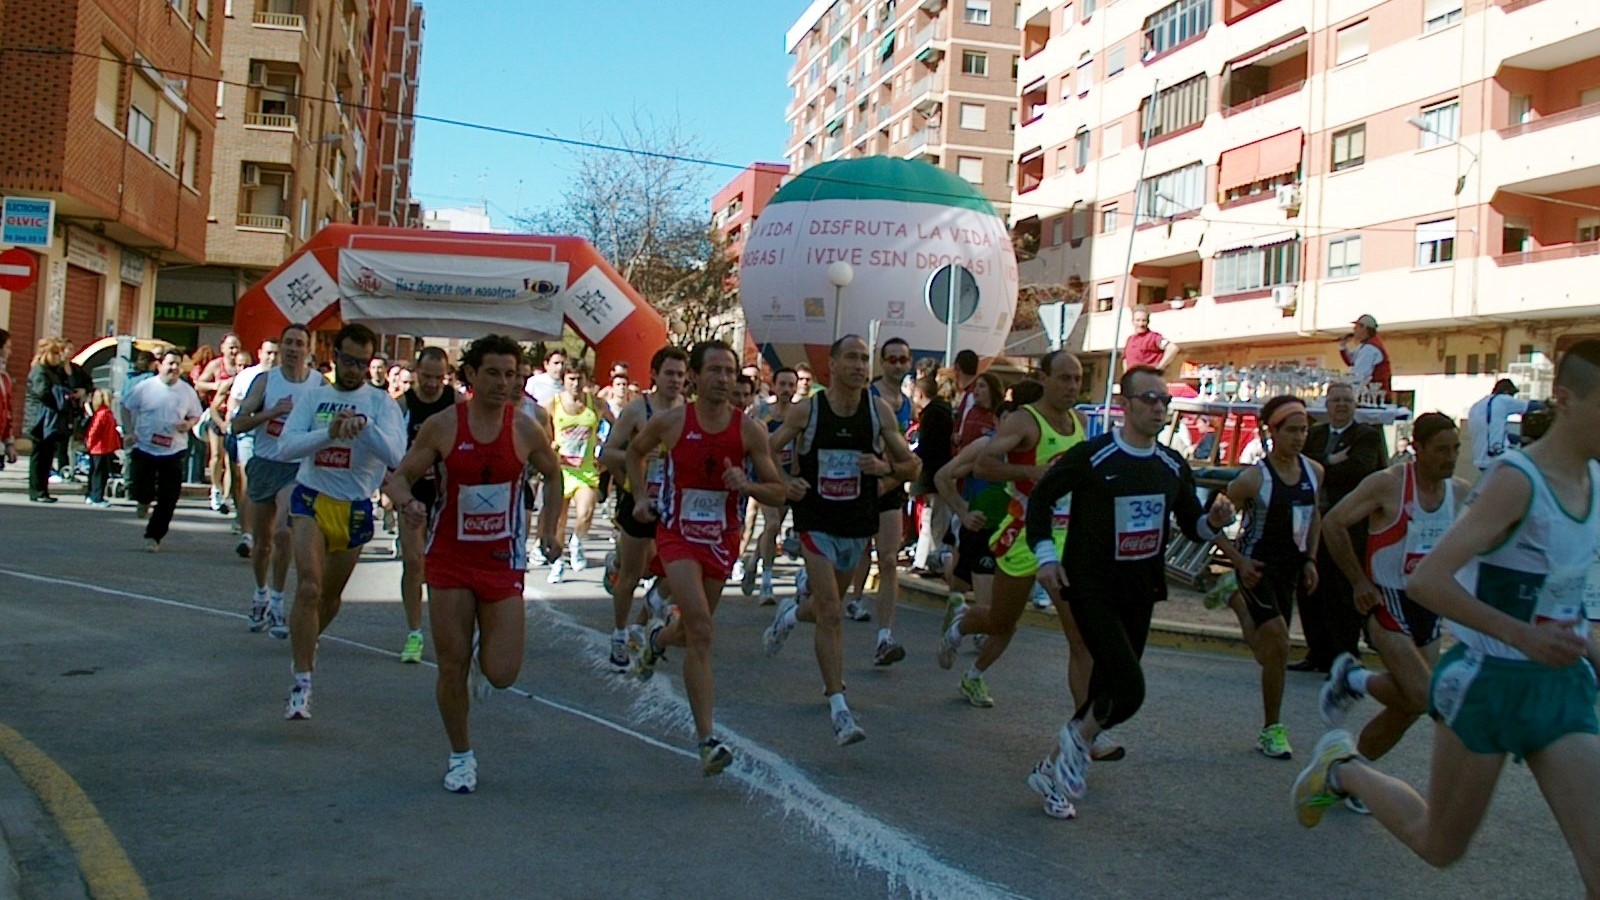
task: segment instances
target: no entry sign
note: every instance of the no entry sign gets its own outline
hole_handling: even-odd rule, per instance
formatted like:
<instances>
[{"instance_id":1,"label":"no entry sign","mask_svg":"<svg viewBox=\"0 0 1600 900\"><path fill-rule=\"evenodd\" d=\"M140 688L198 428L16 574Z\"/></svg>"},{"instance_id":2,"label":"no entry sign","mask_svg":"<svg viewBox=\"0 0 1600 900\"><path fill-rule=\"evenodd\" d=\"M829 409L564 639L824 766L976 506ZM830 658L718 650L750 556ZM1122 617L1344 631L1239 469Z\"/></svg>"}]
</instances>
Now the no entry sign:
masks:
<instances>
[{"instance_id":1,"label":"no entry sign","mask_svg":"<svg viewBox=\"0 0 1600 900\"><path fill-rule=\"evenodd\" d=\"M33 253L19 248L14 248L0 253L0 289L11 291L20 291L32 284L37 276L37 264Z\"/></svg>"}]
</instances>

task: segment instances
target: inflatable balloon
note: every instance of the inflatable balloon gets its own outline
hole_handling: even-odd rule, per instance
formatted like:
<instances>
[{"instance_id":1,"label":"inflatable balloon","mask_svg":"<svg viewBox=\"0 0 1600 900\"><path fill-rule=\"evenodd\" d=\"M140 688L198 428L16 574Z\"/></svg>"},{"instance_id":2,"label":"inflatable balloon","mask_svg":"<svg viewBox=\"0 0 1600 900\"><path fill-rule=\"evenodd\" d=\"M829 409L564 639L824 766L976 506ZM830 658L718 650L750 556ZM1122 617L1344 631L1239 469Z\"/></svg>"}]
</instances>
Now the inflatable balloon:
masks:
<instances>
[{"instance_id":1,"label":"inflatable balloon","mask_svg":"<svg viewBox=\"0 0 1600 900\"><path fill-rule=\"evenodd\" d=\"M952 263L967 268L976 284L978 301L972 316L959 324L955 346L988 358L1001 353L1013 319L1018 285L1017 264L1007 227L988 200L966 180L927 163L880 156L824 163L806 170L778 191L756 221L741 255L740 294L751 338L773 365L808 361L819 373L827 370L827 350L837 334L869 335L873 321L878 323L878 343L896 337L906 339L917 357L944 355L947 329L928 305L928 287L936 272Z\"/></svg>"}]
</instances>

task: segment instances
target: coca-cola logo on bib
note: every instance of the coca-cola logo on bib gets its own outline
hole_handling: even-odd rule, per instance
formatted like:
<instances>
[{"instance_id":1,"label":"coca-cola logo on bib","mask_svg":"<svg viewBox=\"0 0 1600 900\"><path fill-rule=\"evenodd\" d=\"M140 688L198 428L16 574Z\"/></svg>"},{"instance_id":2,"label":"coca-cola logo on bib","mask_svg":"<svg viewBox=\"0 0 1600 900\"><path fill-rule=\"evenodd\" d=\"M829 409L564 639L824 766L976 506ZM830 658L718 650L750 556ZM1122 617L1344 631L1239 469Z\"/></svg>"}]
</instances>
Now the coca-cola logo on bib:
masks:
<instances>
[{"instance_id":1,"label":"coca-cola logo on bib","mask_svg":"<svg viewBox=\"0 0 1600 900\"><path fill-rule=\"evenodd\" d=\"M1160 534L1157 530L1147 532L1126 533L1119 536L1117 552L1118 557L1122 559L1141 558L1155 554L1159 550L1160 542Z\"/></svg>"},{"instance_id":2,"label":"coca-cola logo on bib","mask_svg":"<svg viewBox=\"0 0 1600 900\"><path fill-rule=\"evenodd\" d=\"M470 535L491 535L498 534L506 528L506 515L498 514L480 514L463 516L461 524L464 533Z\"/></svg>"},{"instance_id":3,"label":"coca-cola logo on bib","mask_svg":"<svg viewBox=\"0 0 1600 900\"><path fill-rule=\"evenodd\" d=\"M317 452L314 458L315 465L326 468L350 469L351 451L346 447L327 447Z\"/></svg>"}]
</instances>

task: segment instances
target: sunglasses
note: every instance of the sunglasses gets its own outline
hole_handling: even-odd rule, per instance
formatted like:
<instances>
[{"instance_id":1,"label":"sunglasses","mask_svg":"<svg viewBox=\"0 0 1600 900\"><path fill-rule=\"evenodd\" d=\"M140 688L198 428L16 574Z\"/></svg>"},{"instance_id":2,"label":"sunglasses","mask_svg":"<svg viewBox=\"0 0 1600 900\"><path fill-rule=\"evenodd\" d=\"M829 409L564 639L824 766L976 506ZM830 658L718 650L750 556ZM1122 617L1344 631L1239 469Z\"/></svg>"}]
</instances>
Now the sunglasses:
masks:
<instances>
[{"instance_id":1,"label":"sunglasses","mask_svg":"<svg viewBox=\"0 0 1600 900\"><path fill-rule=\"evenodd\" d=\"M336 365L345 366L367 368L373 358L370 357L362 357L350 355L336 350L333 355Z\"/></svg>"},{"instance_id":2,"label":"sunglasses","mask_svg":"<svg viewBox=\"0 0 1600 900\"><path fill-rule=\"evenodd\" d=\"M1173 398L1171 394L1165 392L1152 390L1129 395L1129 399L1136 399L1148 404L1165 406L1168 405Z\"/></svg>"}]
</instances>

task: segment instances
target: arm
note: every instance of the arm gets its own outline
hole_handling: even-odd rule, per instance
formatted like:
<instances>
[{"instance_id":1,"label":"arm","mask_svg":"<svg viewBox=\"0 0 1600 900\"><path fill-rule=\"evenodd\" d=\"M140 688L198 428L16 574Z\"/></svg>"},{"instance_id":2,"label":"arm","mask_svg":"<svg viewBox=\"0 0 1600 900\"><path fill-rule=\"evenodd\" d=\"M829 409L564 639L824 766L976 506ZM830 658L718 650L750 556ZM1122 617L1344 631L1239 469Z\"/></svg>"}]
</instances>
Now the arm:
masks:
<instances>
[{"instance_id":1,"label":"arm","mask_svg":"<svg viewBox=\"0 0 1600 900\"><path fill-rule=\"evenodd\" d=\"M384 481L381 492L391 500L394 509L399 510L410 519L419 523L427 511L420 502L414 500L411 488L443 455L443 448L449 445L454 425L454 418L435 415L423 423L411 448Z\"/></svg>"},{"instance_id":2,"label":"arm","mask_svg":"<svg viewBox=\"0 0 1600 900\"><path fill-rule=\"evenodd\" d=\"M200 391L218 391L222 384L222 380L218 378L218 374L222 370L223 362L221 358L217 358L208 363L201 373L195 380L195 388Z\"/></svg>"},{"instance_id":3,"label":"arm","mask_svg":"<svg viewBox=\"0 0 1600 900\"><path fill-rule=\"evenodd\" d=\"M985 480L1001 482L1036 481L1043 477L1046 467L1013 464L1007 461L1006 456L1029 439L1036 444L1039 438L1038 425L1032 415L1021 412L1007 416L988 445L988 452L977 460L973 471L976 476Z\"/></svg>"},{"instance_id":4,"label":"arm","mask_svg":"<svg viewBox=\"0 0 1600 900\"><path fill-rule=\"evenodd\" d=\"M1319 576L1316 562L1318 554L1322 517L1321 504L1315 501L1312 505L1312 518L1307 535L1306 557L1302 565L1302 583L1307 593L1314 592L1317 588ZM1318 485L1323 484L1324 474L1322 466L1314 461L1309 461Z\"/></svg>"},{"instance_id":5,"label":"arm","mask_svg":"<svg viewBox=\"0 0 1600 900\"><path fill-rule=\"evenodd\" d=\"M1571 623L1547 622L1537 625L1514 618L1477 599L1456 581L1454 574L1477 556L1502 542L1519 524L1531 498L1532 487L1526 476L1510 466L1499 467L1479 483L1478 494L1432 551L1426 555L1408 580L1407 595L1440 615L1509 644L1526 654L1530 659L1555 668L1573 664L1590 649L1587 643L1572 631Z\"/></svg>"},{"instance_id":6,"label":"arm","mask_svg":"<svg viewBox=\"0 0 1600 900\"><path fill-rule=\"evenodd\" d=\"M744 482L742 489L764 506L782 506L785 496L785 484L774 458L767 448L765 427L747 416L743 421L742 436L747 455L753 466L759 482L751 483L739 466L732 466L725 477ZM742 487L732 486L736 490Z\"/></svg>"},{"instance_id":7,"label":"arm","mask_svg":"<svg viewBox=\"0 0 1600 900\"><path fill-rule=\"evenodd\" d=\"M313 414L315 404L308 402L297 404L290 414L278 444L280 458L285 461L292 461L310 455L334 441L333 432L341 420L336 418L327 428L316 428Z\"/></svg>"},{"instance_id":8,"label":"arm","mask_svg":"<svg viewBox=\"0 0 1600 900\"><path fill-rule=\"evenodd\" d=\"M916 478L921 468L921 461L913 453L899 429L897 421L886 401L875 397L872 401L878 405L880 425L880 434L887 459L888 471L881 472L875 471L867 474L891 476L896 483L909 481ZM874 457L874 465L879 461Z\"/></svg>"},{"instance_id":9,"label":"arm","mask_svg":"<svg viewBox=\"0 0 1600 900\"><path fill-rule=\"evenodd\" d=\"M356 435L355 442L363 444L390 468L397 466L405 454L405 429L397 403L390 402L379 403L373 420Z\"/></svg>"},{"instance_id":10,"label":"arm","mask_svg":"<svg viewBox=\"0 0 1600 900\"><path fill-rule=\"evenodd\" d=\"M1359 612L1365 613L1381 602L1380 594L1359 558L1350 537L1348 529L1389 508L1386 499L1395 493L1394 475L1389 470L1383 470L1363 480L1358 487L1337 504L1322 518L1320 526L1321 537L1331 557L1352 586L1354 604Z\"/></svg>"},{"instance_id":11,"label":"arm","mask_svg":"<svg viewBox=\"0 0 1600 900\"><path fill-rule=\"evenodd\" d=\"M966 500L957 489L956 480L971 474L974 464L986 451L993 438L982 438L966 447L949 463L939 469L934 476L935 486L939 494L952 508L967 528L975 530L988 523L983 513L971 510Z\"/></svg>"},{"instance_id":12,"label":"arm","mask_svg":"<svg viewBox=\"0 0 1600 900\"><path fill-rule=\"evenodd\" d=\"M1219 534L1212 540L1232 564L1242 585L1251 589L1258 583L1264 568L1264 564L1245 556L1231 539ZM1252 466L1230 481L1224 493L1231 506L1241 509L1251 507L1259 495L1262 476L1260 467Z\"/></svg>"},{"instance_id":13,"label":"arm","mask_svg":"<svg viewBox=\"0 0 1600 900\"><path fill-rule=\"evenodd\" d=\"M782 424L769 440L769 450L776 459L780 457L783 448L797 439L809 422L811 402L793 403L786 413ZM802 499L810 486L803 478L786 478L786 500L795 501Z\"/></svg>"},{"instance_id":14,"label":"arm","mask_svg":"<svg viewBox=\"0 0 1600 900\"><path fill-rule=\"evenodd\" d=\"M599 453L599 463L618 478L625 478L627 474L626 463L626 452L630 441L637 429L640 416L637 404L629 403L615 420L605 443Z\"/></svg>"},{"instance_id":15,"label":"arm","mask_svg":"<svg viewBox=\"0 0 1600 900\"><path fill-rule=\"evenodd\" d=\"M1348 354L1347 358L1352 370L1352 378L1359 386L1371 381L1372 372L1381 358L1381 352L1369 344L1362 343L1353 353Z\"/></svg>"},{"instance_id":16,"label":"arm","mask_svg":"<svg viewBox=\"0 0 1600 900\"><path fill-rule=\"evenodd\" d=\"M532 468L543 479L542 502L538 528L541 545L547 558L559 557L562 549L561 535L557 532L563 497L563 483L559 459L555 453L551 439L541 424L530 417L518 417L514 421L528 434L527 441L531 449L528 459Z\"/></svg>"},{"instance_id":17,"label":"arm","mask_svg":"<svg viewBox=\"0 0 1600 900\"><path fill-rule=\"evenodd\" d=\"M1158 368L1165 371L1176 358L1181 350L1181 346L1175 342L1163 339L1162 355L1157 365Z\"/></svg>"},{"instance_id":18,"label":"arm","mask_svg":"<svg viewBox=\"0 0 1600 900\"><path fill-rule=\"evenodd\" d=\"M687 407L680 406L675 410L652 417L635 435L626 452L626 470L630 485L641 486L646 484L646 463L653 449L661 445L667 433L667 419L682 418L681 410ZM647 522L656 520L655 503L640 495L635 497L634 514L639 521Z\"/></svg>"},{"instance_id":19,"label":"arm","mask_svg":"<svg viewBox=\"0 0 1600 900\"><path fill-rule=\"evenodd\" d=\"M1088 443L1080 443L1071 448L1053 463L1039 479L1027 502L1025 515L1026 539L1040 564L1041 576L1046 565L1057 565L1058 561L1053 538L1053 508L1060 498L1075 491L1090 475Z\"/></svg>"}]
</instances>

